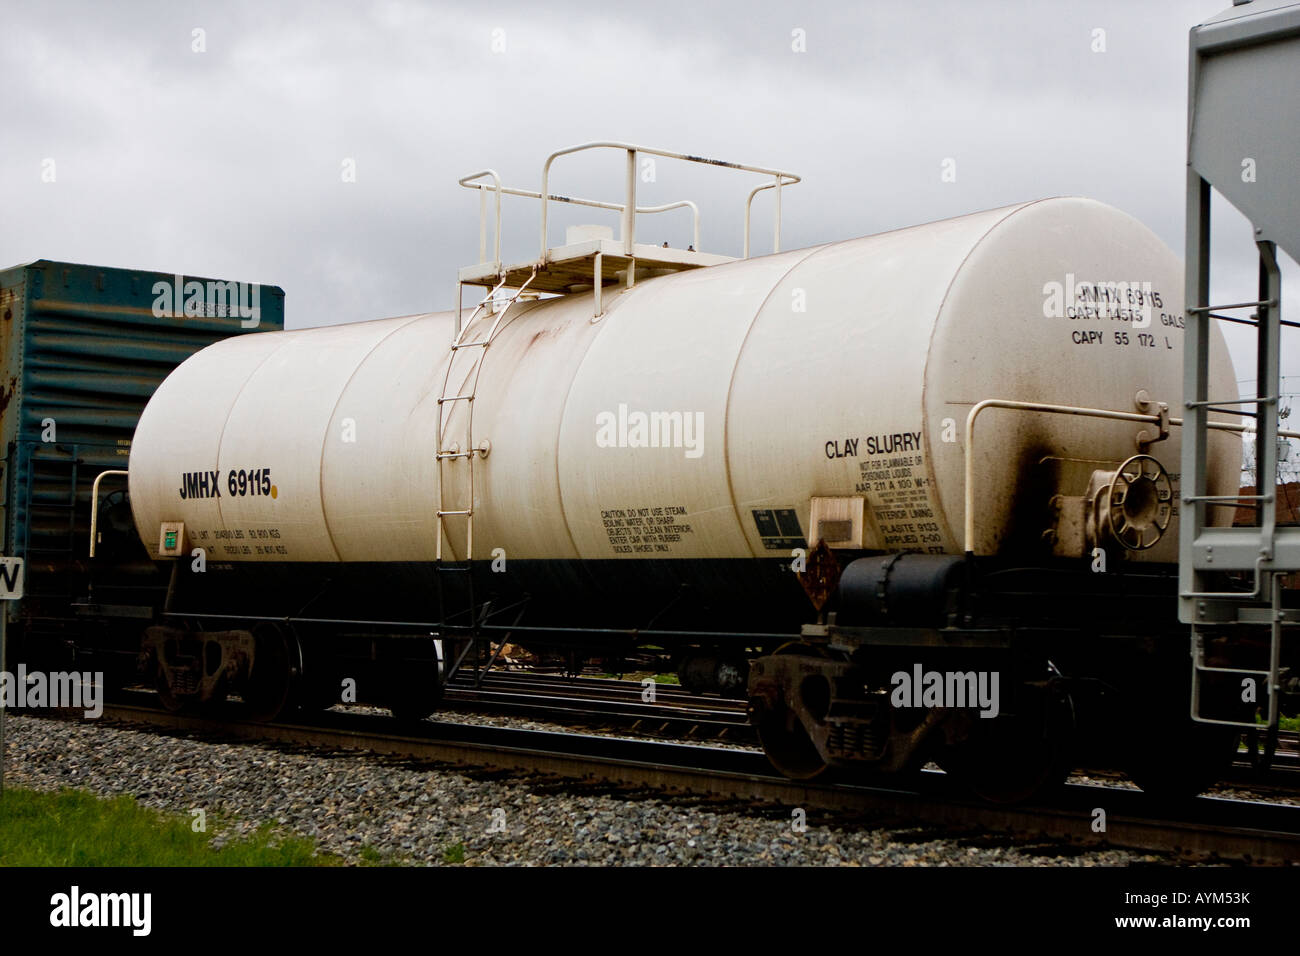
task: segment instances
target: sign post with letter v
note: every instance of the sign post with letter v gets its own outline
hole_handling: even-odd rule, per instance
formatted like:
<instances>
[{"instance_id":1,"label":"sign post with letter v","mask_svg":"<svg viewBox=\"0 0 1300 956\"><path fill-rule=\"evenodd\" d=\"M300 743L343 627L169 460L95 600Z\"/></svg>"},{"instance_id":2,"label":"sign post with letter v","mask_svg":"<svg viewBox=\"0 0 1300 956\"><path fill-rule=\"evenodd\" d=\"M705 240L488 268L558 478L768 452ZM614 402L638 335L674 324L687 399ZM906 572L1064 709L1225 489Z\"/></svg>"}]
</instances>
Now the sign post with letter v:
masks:
<instances>
[{"instance_id":1,"label":"sign post with letter v","mask_svg":"<svg viewBox=\"0 0 1300 956\"><path fill-rule=\"evenodd\" d=\"M0 557L0 601L21 600L23 594L23 558ZM6 659L5 636L8 613L7 609L0 608L0 674L6 673ZM4 787L4 697L0 694L0 795Z\"/></svg>"},{"instance_id":2,"label":"sign post with letter v","mask_svg":"<svg viewBox=\"0 0 1300 956\"><path fill-rule=\"evenodd\" d=\"M0 557L0 600L20 600L23 596L23 572L24 562L23 558Z\"/></svg>"}]
</instances>

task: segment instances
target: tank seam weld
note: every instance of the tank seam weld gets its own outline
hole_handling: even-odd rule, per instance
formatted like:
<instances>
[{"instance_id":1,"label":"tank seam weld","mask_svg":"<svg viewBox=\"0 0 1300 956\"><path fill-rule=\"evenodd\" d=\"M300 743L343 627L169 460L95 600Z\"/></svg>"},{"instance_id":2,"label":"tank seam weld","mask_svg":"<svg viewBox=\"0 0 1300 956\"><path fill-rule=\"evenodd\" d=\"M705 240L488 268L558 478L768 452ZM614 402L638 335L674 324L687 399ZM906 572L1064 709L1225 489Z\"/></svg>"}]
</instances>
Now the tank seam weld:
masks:
<instances>
[{"instance_id":1,"label":"tank seam weld","mask_svg":"<svg viewBox=\"0 0 1300 956\"><path fill-rule=\"evenodd\" d=\"M995 231L1013 216L1032 206L1064 197L1047 197L1013 205L1006 214L1000 217L987 228L969 248L953 272L937 309L927 344L926 354L921 376L921 429L925 456L933 473L935 467L931 444L931 430L929 426L929 379L930 361L934 353L935 337L954 285L974 253L988 238ZM943 524L945 540L951 541L954 537L946 509L939 506L936 515ZM941 504L942 498L937 487L934 495ZM962 447L963 456L969 451Z\"/></svg>"},{"instance_id":2,"label":"tank seam weld","mask_svg":"<svg viewBox=\"0 0 1300 956\"><path fill-rule=\"evenodd\" d=\"M731 506L742 540L751 553L751 558L756 559L765 556L757 553L751 544L749 535L740 512L733 482L729 448L730 419L735 380L746 347L761 315L777 289L795 270L819 252L851 240L835 242L812 247L777 278L759 304L752 316L736 354L728 380L724 404L722 444L723 454L723 467Z\"/></svg>"},{"instance_id":3,"label":"tank seam weld","mask_svg":"<svg viewBox=\"0 0 1300 956\"><path fill-rule=\"evenodd\" d=\"M318 456L318 493L320 502L322 522L330 546L334 553L337 562L345 563L334 537L327 512L324 484L324 464L325 444L328 439L330 425L338 411L342 398L361 367L377 348L398 332L409 327L429 314L411 316L408 321L398 326L382 337L360 357L340 389L326 421Z\"/></svg>"}]
</instances>

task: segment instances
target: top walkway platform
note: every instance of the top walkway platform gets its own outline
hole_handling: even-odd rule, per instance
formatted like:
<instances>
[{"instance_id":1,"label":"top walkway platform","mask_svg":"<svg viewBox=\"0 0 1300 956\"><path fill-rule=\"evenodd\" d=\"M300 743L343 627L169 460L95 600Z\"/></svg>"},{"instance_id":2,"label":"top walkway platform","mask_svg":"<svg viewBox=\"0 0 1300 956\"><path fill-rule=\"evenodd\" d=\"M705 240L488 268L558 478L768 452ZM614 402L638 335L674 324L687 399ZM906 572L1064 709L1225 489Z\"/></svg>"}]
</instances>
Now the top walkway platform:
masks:
<instances>
[{"instance_id":1,"label":"top walkway platform","mask_svg":"<svg viewBox=\"0 0 1300 956\"><path fill-rule=\"evenodd\" d=\"M623 242L609 238L594 238L580 242L548 249L543 261L533 260L503 266L493 261L460 269L459 280L462 284L493 287L504 279L504 288L518 288L524 285L537 265L537 274L529 286L532 291L563 294L593 291L597 274L605 287L626 280L626 269L633 267L633 278L644 271L657 275L715 265L733 261L733 257L637 243L629 256Z\"/></svg>"},{"instance_id":2,"label":"top walkway platform","mask_svg":"<svg viewBox=\"0 0 1300 956\"><path fill-rule=\"evenodd\" d=\"M743 258L749 257L751 207L756 194L770 189L776 191L773 231L774 252L780 249L782 188L801 181L795 173L765 167L735 163L620 142L592 142L558 150L547 157L542 172L541 190L535 191L504 186L495 170L487 169L462 177L459 184L480 193L480 239L479 262L458 271L457 327L459 331L462 287L469 285L499 290L528 288L530 293L571 294L593 292L597 317L602 313L602 289L619 283L630 287L637 279L732 262L735 257L703 252L700 248L700 212L695 202L685 199L657 206L637 206L638 163L642 157L658 157L756 174L768 179L751 189L745 202ZM609 149L625 153L625 191L620 203L553 194L549 190L550 168L559 157L586 151ZM540 241L537 258L509 264L501 262L501 196L512 195L539 200L541 208ZM549 204L558 202L619 212L620 230L616 239L610 227L573 227L564 245L550 246L548 240ZM693 218L693 241L685 248L636 242L638 217L681 208L690 208ZM489 218L494 222L492 256L488 255Z\"/></svg>"}]
</instances>

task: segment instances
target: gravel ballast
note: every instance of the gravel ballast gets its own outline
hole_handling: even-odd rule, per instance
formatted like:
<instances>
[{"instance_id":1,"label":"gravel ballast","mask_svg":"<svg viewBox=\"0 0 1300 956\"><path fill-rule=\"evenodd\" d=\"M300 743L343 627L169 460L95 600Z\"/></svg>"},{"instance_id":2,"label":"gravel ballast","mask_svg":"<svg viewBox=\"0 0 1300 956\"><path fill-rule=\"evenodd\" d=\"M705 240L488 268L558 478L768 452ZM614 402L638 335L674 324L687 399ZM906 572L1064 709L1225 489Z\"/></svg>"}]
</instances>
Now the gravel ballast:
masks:
<instances>
[{"instance_id":1,"label":"gravel ballast","mask_svg":"<svg viewBox=\"0 0 1300 956\"><path fill-rule=\"evenodd\" d=\"M1019 848L997 839L966 842L921 833L819 823L816 811L808 814L806 829L798 833L791 810L777 808L768 813L667 798L640 799L518 779L517 775L476 773L357 752L326 752L172 737L118 726L27 716L7 718L7 783L39 790L79 787L103 796L131 794L140 804L185 815L202 808L217 844L266 824L317 840L318 848L351 863L510 865L625 865L1100 866L1164 861L1163 857L1126 851Z\"/></svg>"}]
</instances>

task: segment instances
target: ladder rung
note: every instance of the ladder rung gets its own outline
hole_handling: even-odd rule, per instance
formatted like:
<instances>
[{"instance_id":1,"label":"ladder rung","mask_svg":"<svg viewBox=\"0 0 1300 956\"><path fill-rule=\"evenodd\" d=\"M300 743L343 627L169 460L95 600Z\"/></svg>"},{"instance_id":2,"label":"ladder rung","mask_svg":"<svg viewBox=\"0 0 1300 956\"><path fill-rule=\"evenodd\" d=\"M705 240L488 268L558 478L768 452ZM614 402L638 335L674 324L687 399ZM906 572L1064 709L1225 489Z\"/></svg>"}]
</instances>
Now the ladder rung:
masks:
<instances>
[{"instance_id":1,"label":"ladder rung","mask_svg":"<svg viewBox=\"0 0 1300 956\"><path fill-rule=\"evenodd\" d=\"M470 394L471 395L462 395L446 397L438 399L438 404L455 401L464 400L472 401L474 399L474 395Z\"/></svg>"},{"instance_id":2,"label":"ladder rung","mask_svg":"<svg viewBox=\"0 0 1300 956\"><path fill-rule=\"evenodd\" d=\"M1277 300L1270 299L1258 301L1244 302L1191 308L1186 310L1191 313L1196 313L1211 312L1216 310L1233 309L1264 306L1269 307L1277 305Z\"/></svg>"},{"instance_id":3,"label":"ladder rung","mask_svg":"<svg viewBox=\"0 0 1300 956\"><path fill-rule=\"evenodd\" d=\"M1209 666L1197 664L1195 668L1198 673L1227 673L1261 675L1271 675L1272 671L1268 668L1258 668L1254 669L1248 668L1233 668Z\"/></svg>"},{"instance_id":4,"label":"ladder rung","mask_svg":"<svg viewBox=\"0 0 1300 956\"><path fill-rule=\"evenodd\" d=\"M1264 397L1240 397L1233 399L1186 402L1184 407L1191 408L1204 407L1212 411L1217 411L1229 414L1237 414L1250 417L1258 417L1258 413L1241 411L1216 406L1236 404L1276 404L1279 396L1266 396Z\"/></svg>"},{"instance_id":5,"label":"ladder rung","mask_svg":"<svg viewBox=\"0 0 1300 956\"><path fill-rule=\"evenodd\" d=\"M463 510L440 510L436 513L438 517L451 516L468 516L473 514L472 509L467 509Z\"/></svg>"},{"instance_id":6,"label":"ladder rung","mask_svg":"<svg viewBox=\"0 0 1300 956\"><path fill-rule=\"evenodd\" d=\"M1267 729L1267 725L1262 725L1251 722L1236 721L1230 720L1208 718L1198 716L1193 718L1201 723L1217 725L1239 727L1245 729Z\"/></svg>"}]
</instances>

